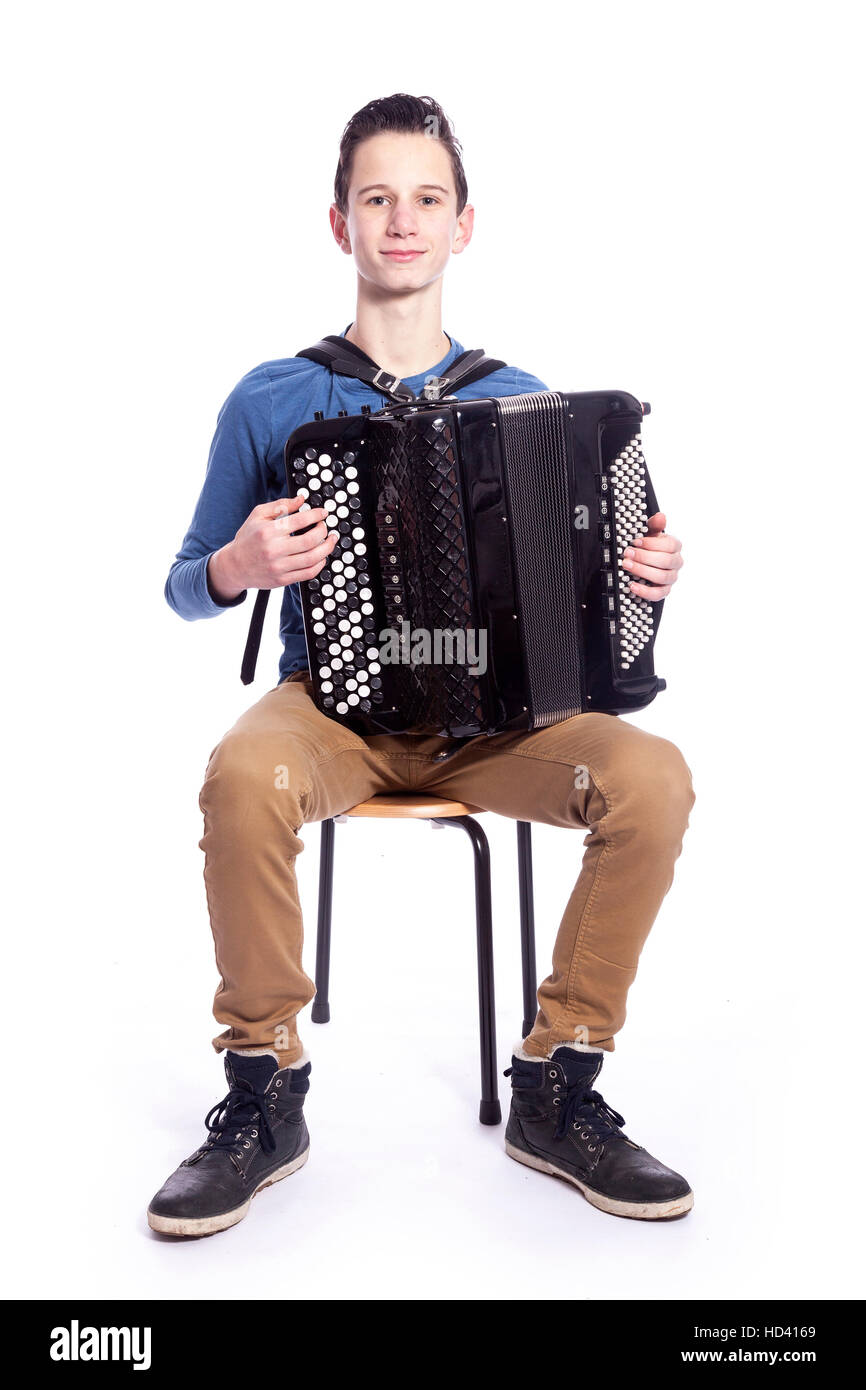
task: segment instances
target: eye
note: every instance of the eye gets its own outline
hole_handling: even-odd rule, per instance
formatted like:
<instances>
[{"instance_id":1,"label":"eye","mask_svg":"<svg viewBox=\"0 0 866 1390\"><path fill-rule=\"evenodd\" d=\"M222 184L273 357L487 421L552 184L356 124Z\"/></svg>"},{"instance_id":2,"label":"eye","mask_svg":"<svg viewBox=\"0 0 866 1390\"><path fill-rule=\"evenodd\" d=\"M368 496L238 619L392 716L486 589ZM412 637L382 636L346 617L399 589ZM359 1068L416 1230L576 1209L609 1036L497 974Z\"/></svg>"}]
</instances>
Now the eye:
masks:
<instances>
[{"instance_id":1,"label":"eye","mask_svg":"<svg viewBox=\"0 0 866 1390\"><path fill-rule=\"evenodd\" d=\"M380 204L387 200L385 195L372 195L366 200L368 204ZM438 205L440 200L433 195L422 195L421 201L429 205Z\"/></svg>"}]
</instances>

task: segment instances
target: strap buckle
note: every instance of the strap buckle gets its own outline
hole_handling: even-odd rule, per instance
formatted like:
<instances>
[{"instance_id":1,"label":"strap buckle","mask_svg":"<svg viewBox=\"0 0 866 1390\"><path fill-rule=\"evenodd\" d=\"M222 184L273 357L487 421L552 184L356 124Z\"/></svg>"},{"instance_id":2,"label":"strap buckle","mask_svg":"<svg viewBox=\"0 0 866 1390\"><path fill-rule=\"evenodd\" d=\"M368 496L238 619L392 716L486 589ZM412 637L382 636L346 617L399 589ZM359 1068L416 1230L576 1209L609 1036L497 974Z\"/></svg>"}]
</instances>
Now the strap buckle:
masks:
<instances>
[{"instance_id":1,"label":"strap buckle","mask_svg":"<svg viewBox=\"0 0 866 1390\"><path fill-rule=\"evenodd\" d=\"M398 378L380 368L375 373L372 380L372 385L385 394L391 393L404 385Z\"/></svg>"},{"instance_id":2,"label":"strap buckle","mask_svg":"<svg viewBox=\"0 0 866 1390\"><path fill-rule=\"evenodd\" d=\"M423 395L426 400L437 402L440 398L442 389L450 384L450 379L447 377L441 377L431 376L425 383L423 389Z\"/></svg>"}]
</instances>

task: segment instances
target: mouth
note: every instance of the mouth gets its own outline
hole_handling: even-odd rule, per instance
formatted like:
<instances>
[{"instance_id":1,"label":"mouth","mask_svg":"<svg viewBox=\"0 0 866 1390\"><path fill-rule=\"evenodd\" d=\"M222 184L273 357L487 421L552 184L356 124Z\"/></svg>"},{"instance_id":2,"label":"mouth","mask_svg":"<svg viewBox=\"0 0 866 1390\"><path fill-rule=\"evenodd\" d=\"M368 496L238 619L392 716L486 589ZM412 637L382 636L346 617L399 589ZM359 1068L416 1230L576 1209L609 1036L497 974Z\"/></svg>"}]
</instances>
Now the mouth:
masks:
<instances>
[{"instance_id":1,"label":"mouth","mask_svg":"<svg viewBox=\"0 0 866 1390\"><path fill-rule=\"evenodd\" d=\"M380 253L388 258L398 262L409 262L426 253L416 250L414 251L387 251Z\"/></svg>"}]
</instances>

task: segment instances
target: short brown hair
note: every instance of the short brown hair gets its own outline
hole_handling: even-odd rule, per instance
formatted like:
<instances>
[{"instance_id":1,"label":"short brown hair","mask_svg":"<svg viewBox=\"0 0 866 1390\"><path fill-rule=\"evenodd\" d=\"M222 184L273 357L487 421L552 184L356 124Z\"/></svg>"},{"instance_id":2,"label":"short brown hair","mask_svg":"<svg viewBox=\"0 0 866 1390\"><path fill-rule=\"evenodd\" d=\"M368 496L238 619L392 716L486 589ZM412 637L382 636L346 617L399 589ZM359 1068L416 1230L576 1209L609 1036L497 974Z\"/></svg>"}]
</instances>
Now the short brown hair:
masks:
<instances>
[{"instance_id":1,"label":"short brown hair","mask_svg":"<svg viewBox=\"0 0 866 1390\"><path fill-rule=\"evenodd\" d=\"M468 201L468 187L462 159L462 150L448 118L439 103L429 96L415 97L401 92L385 98L373 100L351 117L341 137L339 157L334 186L334 198L340 213L346 217L348 205L348 194L354 150L362 141L385 131L427 134L441 142L450 156L457 195L457 214L461 214Z\"/></svg>"}]
</instances>

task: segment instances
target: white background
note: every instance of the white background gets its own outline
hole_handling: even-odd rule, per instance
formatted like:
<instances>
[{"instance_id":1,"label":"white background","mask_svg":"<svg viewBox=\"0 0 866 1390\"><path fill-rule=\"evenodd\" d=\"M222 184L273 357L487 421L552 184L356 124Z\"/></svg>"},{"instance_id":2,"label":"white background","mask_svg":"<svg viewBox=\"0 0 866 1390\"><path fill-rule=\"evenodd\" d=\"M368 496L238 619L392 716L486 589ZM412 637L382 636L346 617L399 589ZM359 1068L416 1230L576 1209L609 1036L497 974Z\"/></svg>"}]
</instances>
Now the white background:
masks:
<instances>
[{"instance_id":1,"label":"white background","mask_svg":"<svg viewBox=\"0 0 866 1390\"><path fill-rule=\"evenodd\" d=\"M861 66L853 5L799 3L410 7L33 3L6 22L2 82L6 155L5 552L7 942L3 1018L6 1279L10 1297L486 1298L860 1297L862 1113L861 565L862 373ZM653 403L643 438L654 484L687 559L655 648L669 690L634 721L679 743L693 772L698 797L675 881L644 951L626 1022L599 1082L634 1138L691 1179L697 1203L687 1220L658 1226L604 1216L572 1189L507 1160L500 1130L480 1127L470 854L461 839L422 824L339 826L331 1026L300 1024L313 1057L310 1164L261 1198L236 1230L196 1244L159 1241L144 1223L148 1198L201 1139L203 1114L225 1091L210 1009L216 978L202 879L198 793L209 751L244 709L277 682L276 606L252 689L237 678L251 605L188 625L166 607L162 585L193 511L219 406L247 369L343 328L354 315L354 265L332 244L327 217L340 132L355 109L395 90L436 96L463 142L477 233L446 275L444 329L565 389L623 388ZM513 825L485 816L494 858L500 1070L521 1022ZM538 826L535 835L540 974L578 866L583 835ZM314 924L319 827L309 827L299 868L308 924Z\"/></svg>"}]
</instances>

